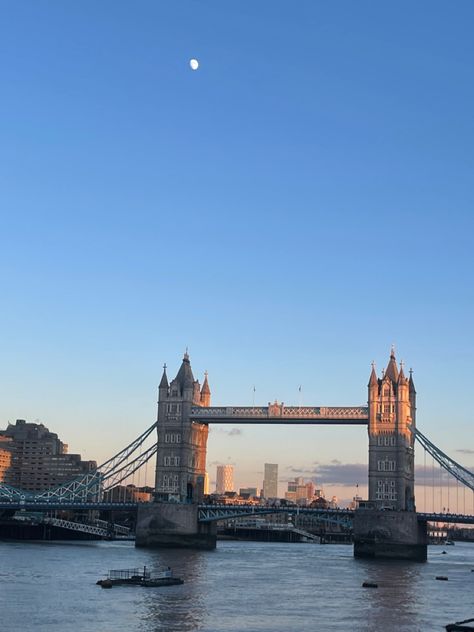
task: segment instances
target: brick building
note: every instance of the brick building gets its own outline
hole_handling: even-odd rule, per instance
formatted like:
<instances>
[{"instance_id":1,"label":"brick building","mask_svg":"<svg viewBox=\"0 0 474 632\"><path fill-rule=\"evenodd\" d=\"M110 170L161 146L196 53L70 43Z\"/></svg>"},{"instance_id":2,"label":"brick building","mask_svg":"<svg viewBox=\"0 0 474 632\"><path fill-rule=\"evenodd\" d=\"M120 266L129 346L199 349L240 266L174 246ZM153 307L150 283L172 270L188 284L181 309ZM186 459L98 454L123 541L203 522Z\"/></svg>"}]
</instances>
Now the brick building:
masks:
<instances>
[{"instance_id":1,"label":"brick building","mask_svg":"<svg viewBox=\"0 0 474 632\"><path fill-rule=\"evenodd\" d=\"M96 461L82 461L80 454L67 454L68 446L59 440L58 435L49 431L43 424L28 423L24 420L17 420L15 424L9 424L6 430L0 430L0 481L26 491L41 491L55 487L66 481L71 480L88 472L96 467Z\"/></svg>"}]
</instances>

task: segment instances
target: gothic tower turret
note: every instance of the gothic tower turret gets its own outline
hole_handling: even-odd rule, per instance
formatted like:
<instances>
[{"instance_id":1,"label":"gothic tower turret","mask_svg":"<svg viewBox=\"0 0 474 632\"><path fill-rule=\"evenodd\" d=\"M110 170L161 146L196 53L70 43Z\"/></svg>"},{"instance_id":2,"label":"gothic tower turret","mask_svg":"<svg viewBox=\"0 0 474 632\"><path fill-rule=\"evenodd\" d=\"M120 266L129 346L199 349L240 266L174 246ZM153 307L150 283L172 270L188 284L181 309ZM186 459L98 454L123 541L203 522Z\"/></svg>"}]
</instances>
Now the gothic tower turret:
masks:
<instances>
[{"instance_id":1,"label":"gothic tower turret","mask_svg":"<svg viewBox=\"0 0 474 632\"><path fill-rule=\"evenodd\" d=\"M415 418L415 398L413 380L405 377L402 364L398 371L394 349L392 348L388 365L380 380L378 379L373 366L368 386L369 430L369 500L374 501L378 507L385 507L400 510L414 510L414 440Z\"/></svg>"},{"instance_id":2,"label":"gothic tower turret","mask_svg":"<svg viewBox=\"0 0 474 632\"><path fill-rule=\"evenodd\" d=\"M158 415L157 420L158 444L155 483L155 500L160 501L189 502L200 502L203 496L208 428L206 424L195 423L192 419L192 411L194 406L201 406L201 389L198 381L194 379L188 353L185 352L181 366L175 378L168 384L165 368L159 388Z\"/></svg>"},{"instance_id":3,"label":"gothic tower turret","mask_svg":"<svg viewBox=\"0 0 474 632\"><path fill-rule=\"evenodd\" d=\"M211 393L208 381L208 374L206 370L204 380L200 395L200 398L201 406L205 407L209 407L211 404Z\"/></svg>"}]
</instances>

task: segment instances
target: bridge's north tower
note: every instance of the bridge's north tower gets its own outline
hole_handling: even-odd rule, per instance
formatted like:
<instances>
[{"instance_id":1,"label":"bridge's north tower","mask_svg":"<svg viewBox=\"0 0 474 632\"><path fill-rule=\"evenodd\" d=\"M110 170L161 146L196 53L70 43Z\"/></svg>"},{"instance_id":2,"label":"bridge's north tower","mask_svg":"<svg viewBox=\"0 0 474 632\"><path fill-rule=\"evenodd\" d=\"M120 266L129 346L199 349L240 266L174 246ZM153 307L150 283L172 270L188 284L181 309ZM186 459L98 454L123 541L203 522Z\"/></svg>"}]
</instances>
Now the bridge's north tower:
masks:
<instances>
[{"instance_id":1,"label":"bridge's north tower","mask_svg":"<svg viewBox=\"0 0 474 632\"><path fill-rule=\"evenodd\" d=\"M210 406L211 393L206 375L201 389L199 381L194 379L188 354L185 353L181 366L175 378L169 384L165 365L159 389L157 427L159 448L157 458L155 484L155 498L159 501L192 502L201 502L203 498L208 428L206 424L196 423L190 420L191 408L197 406Z\"/></svg>"},{"instance_id":2,"label":"bridge's north tower","mask_svg":"<svg viewBox=\"0 0 474 632\"><path fill-rule=\"evenodd\" d=\"M409 379L405 377L402 364L397 368L394 350L392 349L388 366L379 379L373 366L368 386L369 438L369 500L374 502L377 507L406 511L415 511L414 474L414 452L416 409L416 393L411 373Z\"/></svg>"}]
</instances>

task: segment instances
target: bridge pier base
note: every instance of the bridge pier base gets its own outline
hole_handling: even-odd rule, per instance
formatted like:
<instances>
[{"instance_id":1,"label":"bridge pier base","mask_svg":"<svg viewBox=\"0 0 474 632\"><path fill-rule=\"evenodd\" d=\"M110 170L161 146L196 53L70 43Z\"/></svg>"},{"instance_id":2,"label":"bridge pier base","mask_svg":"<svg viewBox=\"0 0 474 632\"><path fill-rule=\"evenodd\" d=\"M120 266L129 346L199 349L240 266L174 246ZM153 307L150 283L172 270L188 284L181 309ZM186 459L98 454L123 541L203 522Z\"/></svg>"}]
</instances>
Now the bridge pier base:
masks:
<instances>
[{"instance_id":1,"label":"bridge pier base","mask_svg":"<svg viewBox=\"0 0 474 632\"><path fill-rule=\"evenodd\" d=\"M136 536L136 546L151 548L185 548L210 550L216 548L216 523L198 523L198 504L184 504L168 502L152 502L139 505L137 517Z\"/></svg>"},{"instance_id":2,"label":"bridge pier base","mask_svg":"<svg viewBox=\"0 0 474 632\"><path fill-rule=\"evenodd\" d=\"M419 561L427 561L427 539L426 522L419 522L415 511L398 511L361 508L355 511L354 520L354 557L395 559Z\"/></svg>"}]
</instances>

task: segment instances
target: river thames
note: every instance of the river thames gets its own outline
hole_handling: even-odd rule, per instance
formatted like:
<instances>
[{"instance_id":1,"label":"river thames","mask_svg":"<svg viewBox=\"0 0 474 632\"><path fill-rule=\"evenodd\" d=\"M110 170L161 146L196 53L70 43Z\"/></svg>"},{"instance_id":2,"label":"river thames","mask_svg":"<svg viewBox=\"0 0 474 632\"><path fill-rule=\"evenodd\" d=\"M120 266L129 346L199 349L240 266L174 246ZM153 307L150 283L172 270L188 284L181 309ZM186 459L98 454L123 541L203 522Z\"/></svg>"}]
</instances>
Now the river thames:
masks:
<instances>
[{"instance_id":1,"label":"river thames","mask_svg":"<svg viewBox=\"0 0 474 632\"><path fill-rule=\"evenodd\" d=\"M219 542L216 551L196 552L173 550L153 551L135 548L132 542L115 542L25 543L1 542L0 547L0 603L1 629L10 632L62 632L70 630L76 632L182 632L196 630L207 632L286 632L340 630L382 631L386 632L443 630L447 623L474 616L474 545L459 543L454 546L431 546L428 563L371 562L352 559L352 546L337 545ZM144 566L154 568L169 566L186 581L183 585L158 588L120 586L106 591L95 584L110 569ZM377 582L378 588L361 588L364 581ZM449 581L435 581L437 575L448 576Z\"/></svg>"}]
</instances>

